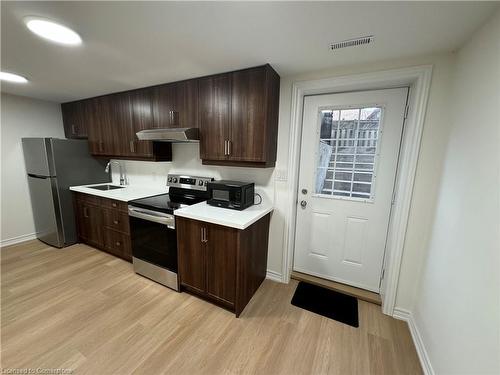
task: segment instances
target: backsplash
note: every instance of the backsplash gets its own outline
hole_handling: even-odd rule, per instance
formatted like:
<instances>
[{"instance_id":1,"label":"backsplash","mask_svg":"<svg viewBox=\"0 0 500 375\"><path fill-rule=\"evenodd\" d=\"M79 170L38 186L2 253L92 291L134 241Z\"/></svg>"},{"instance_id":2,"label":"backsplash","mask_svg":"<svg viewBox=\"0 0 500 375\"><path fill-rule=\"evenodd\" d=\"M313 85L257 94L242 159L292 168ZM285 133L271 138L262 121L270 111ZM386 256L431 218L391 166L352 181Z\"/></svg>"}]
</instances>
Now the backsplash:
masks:
<instances>
[{"instance_id":1,"label":"backsplash","mask_svg":"<svg viewBox=\"0 0 500 375\"><path fill-rule=\"evenodd\" d=\"M196 143L178 143L173 145L173 162L157 162L118 160L124 166L129 185L151 187L164 187L166 184L167 173L172 173L199 176L213 177L217 180L224 179L228 179L255 183L257 192L266 196L269 200L274 202L274 168L254 168L232 167L202 165L201 159L199 157L199 145ZM112 165L112 173L113 183L119 184L119 171L117 165Z\"/></svg>"}]
</instances>

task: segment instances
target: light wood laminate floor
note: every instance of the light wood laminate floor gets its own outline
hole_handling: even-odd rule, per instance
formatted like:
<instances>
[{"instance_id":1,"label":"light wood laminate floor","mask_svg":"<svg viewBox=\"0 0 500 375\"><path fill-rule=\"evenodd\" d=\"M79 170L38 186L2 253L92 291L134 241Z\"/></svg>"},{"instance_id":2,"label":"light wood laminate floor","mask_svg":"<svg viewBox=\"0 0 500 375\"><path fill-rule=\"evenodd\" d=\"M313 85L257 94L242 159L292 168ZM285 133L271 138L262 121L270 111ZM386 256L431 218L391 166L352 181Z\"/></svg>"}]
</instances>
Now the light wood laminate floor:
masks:
<instances>
[{"instance_id":1,"label":"light wood laminate floor","mask_svg":"<svg viewBox=\"0 0 500 375\"><path fill-rule=\"evenodd\" d=\"M6 368L65 368L76 374L264 374L421 374L421 368L406 324L381 314L380 306L359 300L360 328L354 328L295 307L289 303L298 282L294 281L287 285L266 280L238 320L232 313L185 293L178 293L135 274L131 264L84 245L76 245L63 249L54 249L36 240L1 249L1 367Z\"/></svg>"}]
</instances>

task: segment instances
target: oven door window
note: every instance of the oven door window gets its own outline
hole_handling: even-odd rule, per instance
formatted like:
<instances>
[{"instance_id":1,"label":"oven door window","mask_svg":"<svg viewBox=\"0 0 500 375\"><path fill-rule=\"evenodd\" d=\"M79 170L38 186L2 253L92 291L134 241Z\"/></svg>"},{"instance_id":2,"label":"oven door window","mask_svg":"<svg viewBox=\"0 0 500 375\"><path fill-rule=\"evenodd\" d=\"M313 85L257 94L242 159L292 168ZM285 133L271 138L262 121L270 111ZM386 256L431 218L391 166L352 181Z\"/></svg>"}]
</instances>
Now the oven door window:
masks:
<instances>
[{"instance_id":1,"label":"oven door window","mask_svg":"<svg viewBox=\"0 0 500 375\"><path fill-rule=\"evenodd\" d=\"M130 221L132 248L132 255L142 260L167 269L177 273L177 244L176 231L169 228L165 225L133 217L129 217Z\"/></svg>"}]
</instances>

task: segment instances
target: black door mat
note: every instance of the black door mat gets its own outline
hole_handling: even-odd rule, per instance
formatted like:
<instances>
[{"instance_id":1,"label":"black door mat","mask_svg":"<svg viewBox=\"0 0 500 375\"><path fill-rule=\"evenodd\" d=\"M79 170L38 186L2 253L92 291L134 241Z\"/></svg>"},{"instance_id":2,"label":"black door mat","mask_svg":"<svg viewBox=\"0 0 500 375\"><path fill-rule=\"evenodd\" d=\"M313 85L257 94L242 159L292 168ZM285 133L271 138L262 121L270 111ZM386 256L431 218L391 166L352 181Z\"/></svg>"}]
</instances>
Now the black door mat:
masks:
<instances>
[{"instance_id":1,"label":"black door mat","mask_svg":"<svg viewBox=\"0 0 500 375\"><path fill-rule=\"evenodd\" d=\"M358 310L358 303L357 298L331 290L321 287L303 282L299 282L290 304L343 323L355 327L359 327Z\"/></svg>"}]
</instances>

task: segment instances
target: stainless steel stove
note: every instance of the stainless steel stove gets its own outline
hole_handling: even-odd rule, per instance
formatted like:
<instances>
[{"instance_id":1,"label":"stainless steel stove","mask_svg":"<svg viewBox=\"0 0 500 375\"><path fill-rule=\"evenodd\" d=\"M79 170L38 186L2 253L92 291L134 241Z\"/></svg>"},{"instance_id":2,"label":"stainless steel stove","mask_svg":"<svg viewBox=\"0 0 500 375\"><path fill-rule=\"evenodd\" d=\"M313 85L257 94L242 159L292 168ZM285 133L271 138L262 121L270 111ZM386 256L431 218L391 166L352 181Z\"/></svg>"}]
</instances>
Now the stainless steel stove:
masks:
<instances>
[{"instance_id":1,"label":"stainless steel stove","mask_svg":"<svg viewBox=\"0 0 500 375\"><path fill-rule=\"evenodd\" d=\"M130 222L133 262L135 272L178 291L179 285L177 274L177 242L175 226L174 210L190 205L204 201L208 199L208 193L207 184L214 178L168 174L167 184L170 193L130 201L128 207Z\"/></svg>"}]
</instances>

